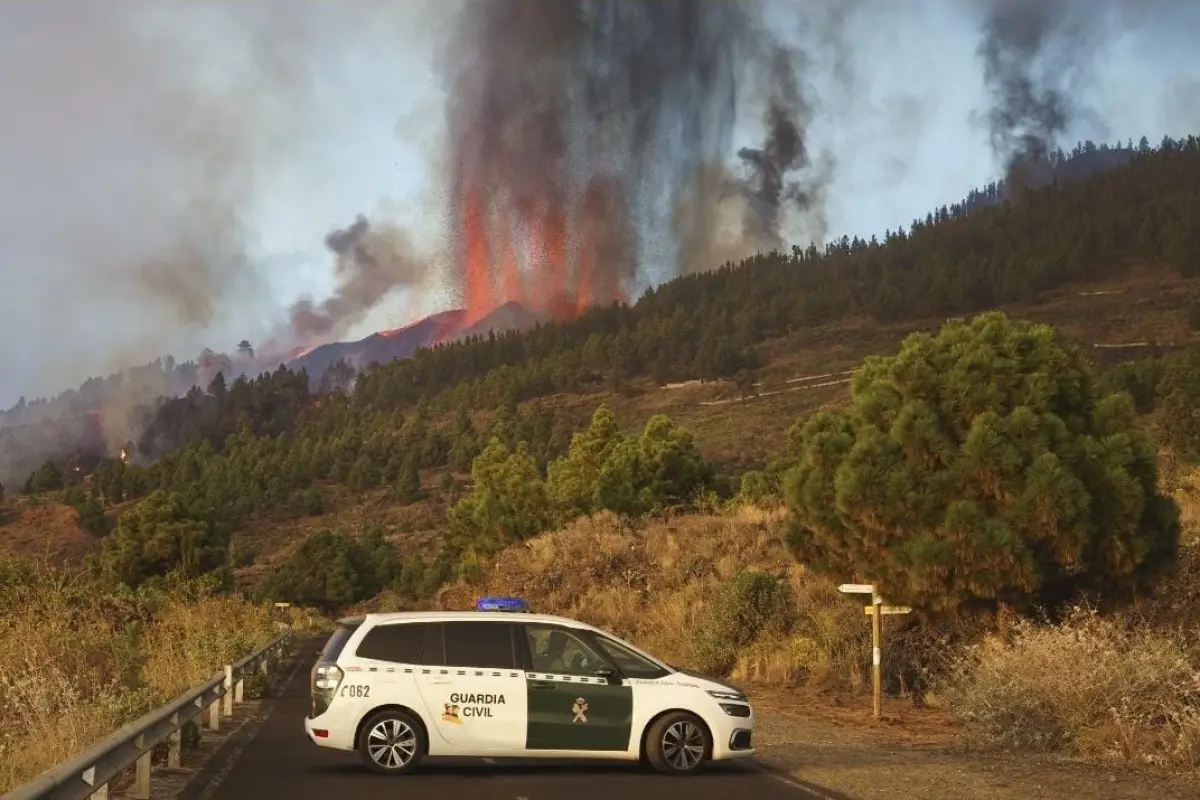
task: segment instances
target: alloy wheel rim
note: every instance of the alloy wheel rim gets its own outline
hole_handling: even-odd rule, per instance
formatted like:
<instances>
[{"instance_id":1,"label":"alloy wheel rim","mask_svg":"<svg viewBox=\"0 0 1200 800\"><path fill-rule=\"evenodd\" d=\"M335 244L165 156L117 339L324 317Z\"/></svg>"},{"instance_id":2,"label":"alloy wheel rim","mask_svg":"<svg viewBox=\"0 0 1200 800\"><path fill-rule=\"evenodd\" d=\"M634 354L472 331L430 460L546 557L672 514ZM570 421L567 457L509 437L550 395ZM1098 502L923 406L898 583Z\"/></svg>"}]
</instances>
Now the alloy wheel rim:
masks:
<instances>
[{"instance_id":1,"label":"alloy wheel rim","mask_svg":"<svg viewBox=\"0 0 1200 800\"><path fill-rule=\"evenodd\" d=\"M694 768L704 758L705 746L704 734L696 724L682 720L671 725L663 735L663 750L665 759L672 768L683 771Z\"/></svg>"},{"instance_id":2,"label":"alloy wheel rim","mask_svg":"<svg viewBox=\"0 0 1200 800\"><path fill-rule=\"evenodd\" d=\"M398 719L387 719L373 726L368 734L367 747L369 756L376 764L388 769L398 769L409 763L417 752L417 737L411 726Z\"/></svg>"}]
</instances>

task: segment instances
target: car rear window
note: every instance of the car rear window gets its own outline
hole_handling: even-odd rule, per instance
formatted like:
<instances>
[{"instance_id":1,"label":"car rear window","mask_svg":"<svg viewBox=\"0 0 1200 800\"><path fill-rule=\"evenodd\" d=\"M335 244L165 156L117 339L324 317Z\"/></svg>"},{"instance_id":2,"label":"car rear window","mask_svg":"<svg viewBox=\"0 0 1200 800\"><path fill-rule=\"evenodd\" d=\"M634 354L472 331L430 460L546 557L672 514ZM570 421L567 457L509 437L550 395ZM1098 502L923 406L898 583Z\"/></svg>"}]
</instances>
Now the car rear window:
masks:
<instances>
[{"instance_id":1,"label":"car rear window","mask_svg":"<svg viewBox=\"0 0 1200 800\"><path fill-rule=\"evenodd\" d=\"M327 641L321 653L320 660L328 662L335 661L339 657L347 642L357 629L358 625L350 625L340 624Z\"/></svg>"}]
</instances>

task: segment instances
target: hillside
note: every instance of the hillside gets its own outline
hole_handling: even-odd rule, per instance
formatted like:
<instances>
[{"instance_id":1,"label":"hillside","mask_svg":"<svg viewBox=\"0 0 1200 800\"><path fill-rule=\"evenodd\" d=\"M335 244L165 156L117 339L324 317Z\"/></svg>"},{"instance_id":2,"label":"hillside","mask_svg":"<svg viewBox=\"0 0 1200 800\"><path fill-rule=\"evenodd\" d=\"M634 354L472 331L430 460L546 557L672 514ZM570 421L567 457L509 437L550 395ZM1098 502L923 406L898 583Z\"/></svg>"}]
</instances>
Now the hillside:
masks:
<instances>
[{"instance_id":1,"label":"hillside","mask_svg":"<svg viewBox=\"0 0 1200 800\"><path fill-rule=\"evenodd\" d=\"M1007 190L1001 183L979 188L959 203L934 209L905 229L866 239L844 237L824 247L761 255L743 263L678 279L645 294L633 307L594 309L576 320L518 332L538 321L519 307L501 307L473 328L459 332L453 311L354 343L334 343L283 358L293 371L306 369L314 390L341 390L352 383L343 359L360 368L376 360L382 364L358 390L378 405L405 405L455 389L448 402L490 408L512 396L525 399L600 381L650 377L660 384L699 378L729 377L756 366L748 350L798 330L856 316L896 322L968 312L1021 301L1070 281L1106 279L1137 261L1191 270L1200 256L1194 225L1197 147L1194 137L1150 148L1147 142L1114 148L1085 141L1068 153L1054 152L1016 202L1002 203ZM181 393L194 384L206 389L219 371L226 377L279 365L242 342L233 357L207 351L196 360L177 364L169 358L123 374L94 379L53 399L22 402L0 416L0 480L16 484L44 458L72 459L82 450L114 457L132 438L135 459L157 458L161 441L143 441L150 416L159 424L175 412L151 402L157 395ZM47 420L53 428L61 418L102 411L102 445L55 429L14 435L13 427ZM409 361L386 363L438 342L445 343ZM513 335L489 338L486 329L518 328Z\"/></svg>"},{"instance_id":2,"label":"hillside","mask_svg":"<svg viewBox=\"0 0 1200 800\"><path fill-rule=\"evenodd\" d=\"M137 443L141 452L162 456L152 465L106 460L69 501L91 515L90 527L101 534L114 527L117 506L129 516L104 541L108 570L135 584L176 569L180 544L154 538L165 521L188 526L200 559L190 569L234 569L245 583L270 572L277 559L303 546L309 531L375 535L389 541L397 562L417 554L432 585L453 575L463 544L440 550L449 508L466 494L473 462L493 435L512 447L526 441L536 470L545 471L602 403L611 408L624 431L638 431L659 413L690 430L697 452L725 479L712 485L718 493L733 491L742 472L762 469L784 452L786 431L800 416L847 397L848 373L868 355L892 351L907 332L933 329L948 316L999 307L1013 315L1050 322L1105 363L1141 355L1146 348L1109 346L1151 342L1184 346L1191 339L1199 290L1192 277L1200 263L1200 139L1193 138L1134 154L1123 165L1068 183L1028 192L1016 203L942 209L881 241L842 240L818 251L763 255L714 272L681 278L649 292L633 306L592 309L577 320L420 350L412 358L370 368L355 381L352 394L314 395L307 375L281 369L252 380L221 381L160 405ZM72 469L51 468L32 490L53 492L77 479ZM76 555L71 532L50 549ZM23 547L13 528L6 547ZM107 507L108 521L94 518Z\"/></svg>"},{"instance_id":3,"label":"hillside","mask_svg":"<svg viewBox=\"0 0 1200 800\"><path fill-rule=\"evenodd\" d=\"M38 502L20 501L0 506L0 554L19 556L52 564L76 563L99 550L100 541L80 524L75 510L53 498L46 498Z\"/></svg>"},{"instance_id":4,"label":"hillside","mask_svg":"<svg viewBox=\"0 0 1200 800\"><path fill-rule=\"evenodd\" d=\"M655 414L666 414L693 432L698 450L723 472L733 475L763 468L781 452L788 427L817 408L844 403L849 395L849 373L867 356L894 351L903 337L912 331L936 329L942 318L888 324L861 318L816 327L761 344L755 351L761 365L746 396L733 380L694 381L656 386L649 380L631 381L618 392L600 387L591 392L561 393L519 404L520 413L549 413L579 428L602 403L612 409L625 431L639 430ZM1076 284L1045 292L1035 300L1000 307L1010 315L1054 324L1071 341L1084 347L1099 364L1116 363L1156 351L1180 347L1196 341L1192 311L1200 305L1200 280L1180 277L1175 271L1144 267L1129 270L1121 279ZM323 513L310 516L275 512L249 519L234 536L236 558L255 562L238 568L238 584L253 586L312 533L328 529L359 533L378 527L394 542L399 558L436 552L446 528L446 512L470 479L469 470L441 467L422 468L419 473L426 497L412 504L399 502L390 487L358 491L331 479L319 483ZM48 498L43 504L8 510L0 520L0 551L43 554L52 560L75 561L99 549L99 538L80 527L73 510ZM452 413L430 414L431 425L453 428ZM481 411L471 415L477 428L483 430L495 414ZM443 486L447 473L456 477L458 487L448 492Z\"/></svg>"},{"instance_id":5,"label":"hillside","mask_svg":"<svg viewBox=\"0 0 1200 800\"><path fill-rule=\"evenodd\" d=\"M698 450L727 475L762 469L782 453L788 428L815 409L844 404L849 397L848 374L867 356L893 352L903 337L916 330L933 331L943 320L929 320L891 325L862 320L829 324L763 345L756 385L746 397L733 381L700 381L658 387L646 380L615 391L555 395L521 404L520 411L547 410L582 427L597 406L609 406L625 432L637 432L656 414L664 414L693 432ZM1055 324L1068 339L1086 349L1100 366L1183 347L1198 340L1189 318L1200 304L1200 280L1185 279L1172 272L1146 268L1133 271L1122 280L1074 285L1046 293L1039 301L1000 307L1011 315ZM414 552L433 553L446 529L446 511L461 489L449 494L442 490L445 468L422 471L422 483L430 498L412 505L397 504L389 489L361 495L330 487L323 491L331 500L328 514L307 520L266 521L249 525L240 536L256 543L262 562L246 574L256 574L309 533L326 528L357 532L376 524L392 534L402 559ZM467 472L455 473L460 485L470 481ZM475 414L481 430L491 415Z\"/></svg>"}]
</instances>

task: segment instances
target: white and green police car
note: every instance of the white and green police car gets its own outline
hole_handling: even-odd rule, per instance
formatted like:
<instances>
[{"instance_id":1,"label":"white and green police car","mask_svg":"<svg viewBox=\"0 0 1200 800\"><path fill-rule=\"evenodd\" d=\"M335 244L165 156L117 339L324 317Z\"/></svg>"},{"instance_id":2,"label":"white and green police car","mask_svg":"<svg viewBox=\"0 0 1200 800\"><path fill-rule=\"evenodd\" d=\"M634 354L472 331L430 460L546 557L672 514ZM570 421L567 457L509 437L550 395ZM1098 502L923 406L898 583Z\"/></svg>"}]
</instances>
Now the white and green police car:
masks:
<instances>
[{"instance_id":1,"label":"white and green police car","mask_svg":"<svg viewBox=\"0 0 1200 800\"><path fill-rule=\"evenodd\" d=\"M692 775L709 761L751 756L755 717L745 694L734 686L672 667L603 630L567 618L530 614L520 598L481 599L476 611L381 613L341 620L311 672L311 711L304 724L311 741L323 747L359 752L368 768L388 775L412 771L424 756L643 760L665 774Z\"/></svg>"}]
</instances>

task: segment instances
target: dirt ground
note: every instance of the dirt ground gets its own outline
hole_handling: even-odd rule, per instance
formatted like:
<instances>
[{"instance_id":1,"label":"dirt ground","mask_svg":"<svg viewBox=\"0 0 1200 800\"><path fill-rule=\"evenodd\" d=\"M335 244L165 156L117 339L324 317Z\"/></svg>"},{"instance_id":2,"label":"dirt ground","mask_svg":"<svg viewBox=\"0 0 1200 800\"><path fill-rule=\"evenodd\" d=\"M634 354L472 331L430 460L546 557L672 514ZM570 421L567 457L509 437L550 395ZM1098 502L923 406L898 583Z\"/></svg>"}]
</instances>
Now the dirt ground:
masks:
<instances>
[{"instance_id":1,"label":"dirt ground","mask_svg":"<svg viewBox=\"0 0 1200 800\"><path fill-rule=\"evenodd\" d=\"M1043 754L974 752L964 744L963 730L946 711L913 709L909 702L886 702L882 721L872 721L869 700L842 701L841 705L799 692L764 690L753 693L758 717L758 752L762 759L804 781L858 800L1155 800L1197 800L1200 796L1200 778L1107 764L1097 764Z\"/></svg>"}]
</instances>

